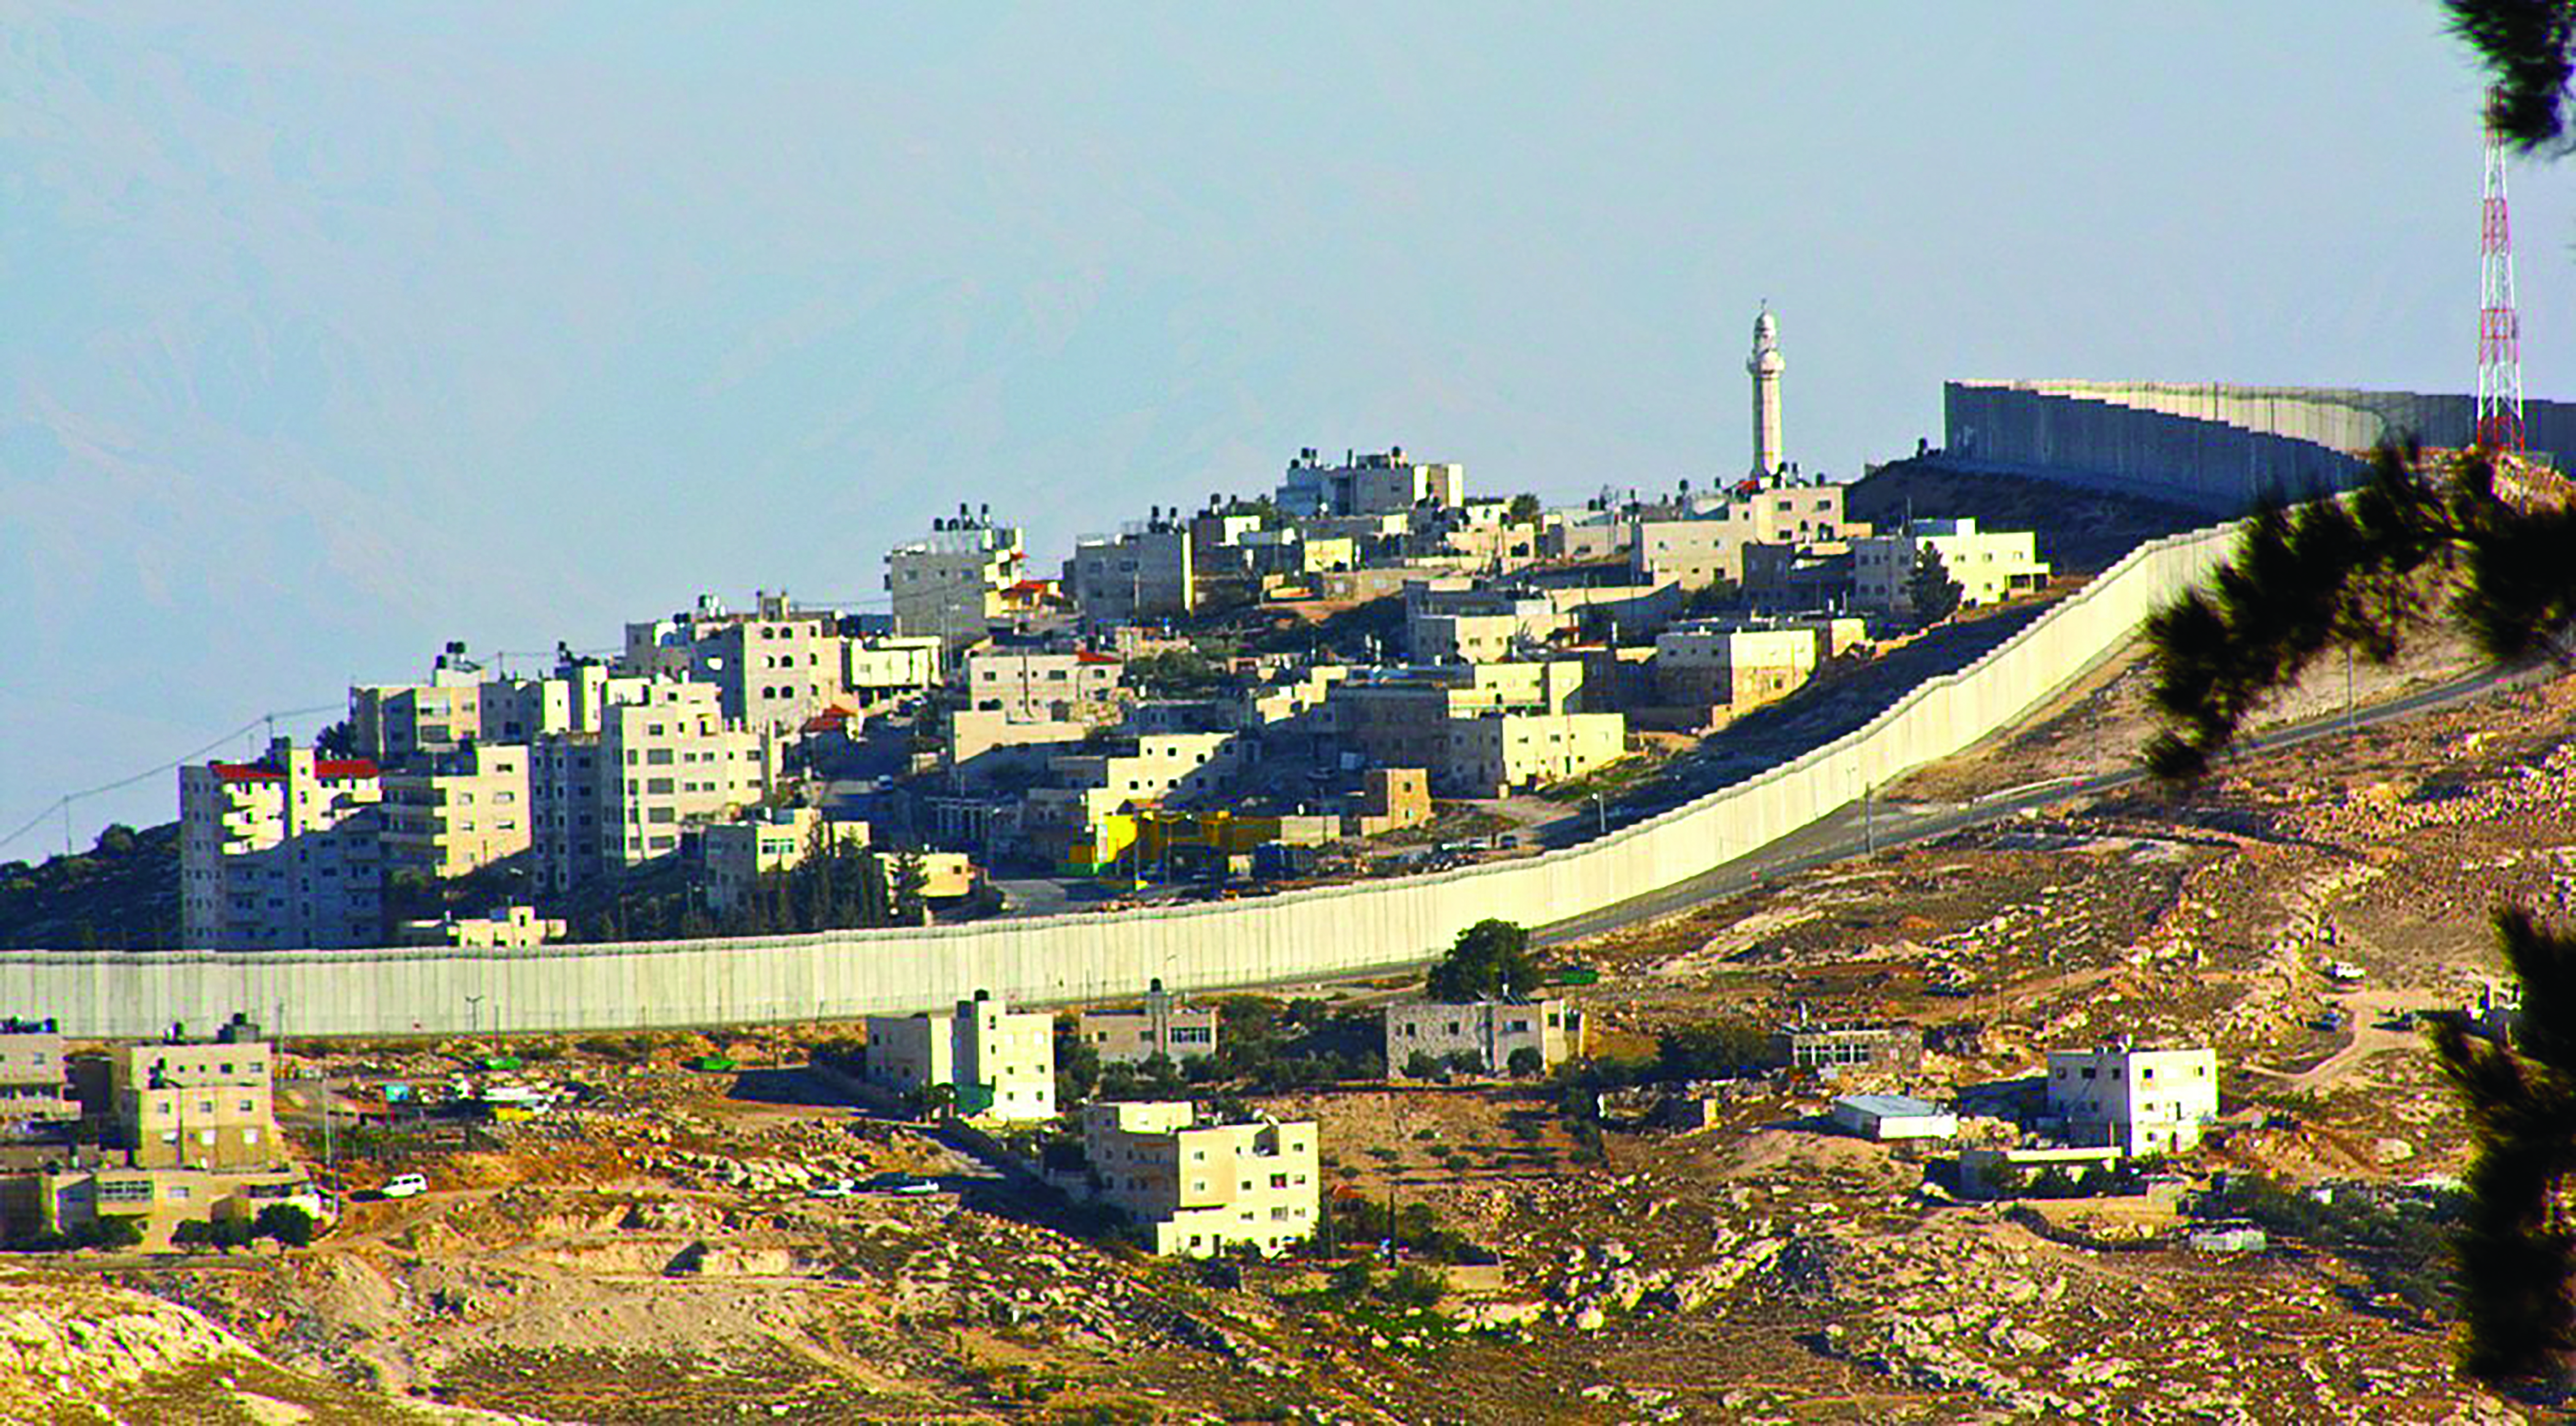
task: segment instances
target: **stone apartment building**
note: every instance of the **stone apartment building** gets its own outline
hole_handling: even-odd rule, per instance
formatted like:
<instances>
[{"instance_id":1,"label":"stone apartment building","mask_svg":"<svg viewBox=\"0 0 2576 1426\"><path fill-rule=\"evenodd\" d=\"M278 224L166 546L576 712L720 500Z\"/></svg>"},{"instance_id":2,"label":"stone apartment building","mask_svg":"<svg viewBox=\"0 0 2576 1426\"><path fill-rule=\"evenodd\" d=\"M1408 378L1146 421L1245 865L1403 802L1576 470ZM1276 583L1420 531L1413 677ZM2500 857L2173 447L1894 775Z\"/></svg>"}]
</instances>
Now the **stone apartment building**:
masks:
<instances>
[{"instance_id":1,"label":"stone apartment building","mask_svg":"<svg viewBox=\"0 0 2576 1426\"><path fill-rule=\"evenodd\" d=\"M113 1047L108 1053L108 1108L117 1145L132 1151L134 1167L145 1169L184 1168L215 1171L270 1167L285 1160L273 1113L271 1048L255 1038L221 1038L196 1043L177 1039Z\"/></svg>"},{"instance_id":2,"label":"stone apartment building","mask_svg":"<svg viewBox=\"0 0 2576 1426\"><path fill-rule=\"evenodd\" d=\"M435 660L428 682L353 686L349 691L351 747L358 753L381 764L399 764L421 754L448 752L485 736L483 702L485 675L477 665L464 658L461 645L453 644Z\"/></svg>"},{"instance_id":3,"label":"stone apartment building","mask_svg":"<svg viewBox=\"0 0 2576 1426\"><path fill-rule=\"evenodd\" d=\"M1495 712L1449 720L1443 769L1448 787L1464 796L1493 797L1569 779L1620 759L1626 752L1626 720L1618 713L1526 714Z\"/></svg>"},{"instance_id":4,"label":"stone apartment building","mask_svg":"<svg viewBox=\"0 0 2576 1426\"><path fill-rule=\"evenodd\" d=\"M714 684L657 680L641 687L641 700L604 709L600 733L540 738L531 750L531 784L536 817L536 867L540 888L560 893L604 872L675 853L685 824L720 819L765 797L780 770L776 739L725 719Z\"/></svg>"},{"instance_id":5,"label":"stone apartment building","mask_svg":"<svg viewBox=\"0 0 2576 1426\"><path fill-rule=\"evenodd\" d=\"M15 1137L80 1118L80 1111L69 1094L69 1068L62 1037L54 1020L0 1019L0 1135Z\"/></svg>"},{"instance_id":6,"label":"stone apartment building","mask_svg":"<svg viewBox=\"0 0 2576 1426\"><path fill-rule=\"evenodd\" d=\"M1076 723L1095 724L1115 721L1121 708L1120 683L1125 663L1114 657L1085 650L1055 651L1019 648L984 648L968 654L966 661L968 709L979 712L1000 712L1009 724Z\"/></svg>"},{"instance_id":7,"label":"stone apartment building","mask_svg":"<svg viewBox=\"0 0 2576 1426\"><path fill-rule=\"evenodd\" d=\"M1083 1110L1084 1147L1095 1181L1094 1196L1131 1214L1154 1253L1210 1257L1233 1245L1246 1244L1273 1255L1313 1235L1320 1210L1319 1130L1313 1121L1213 1122L1187 1102L1092 1103Z\"/></svg>"},{"instance_id":8,"label":"stone apartment building","mask_svg":"<svg viewBox=\"0 0 2576 1426\"><path fill-rule=\"evenodd\" d=\"M1130 526L1117 536L1098 535L1081 537L1064 568L1064 586L1079 611L1084 627L1095 630L1153 619L1175 618L1189 614L1198 604L1193 543L1187 525L1158 519Z\"/></svg>"},{"instance_id":9,"label":"stone apartment building","mask_svg":"<svg viewBox=\"0 0 2576 1426\"><path fill-rule=\"evenodd\" d=\"M1324 730L1384 767L1425 767L1437 787L1453 795L1486 797L1576 775L1624 756L1626 725L1619 713L1578 713L1585 670L1579 659L1410 669L1342 681L1329 692Z\"/></svg>"},{"instance_id":10,"label":"stone apartment building","mask_svg":"<svg viewBox=\"0 0 2576 1426\"><path fill-rule=\"evenodd\" d=\"M382 939L381 776L374 761L323 757L280 737L258 762L213 762L180 769L180 894L183 945L199 949L343 948L376 944Z\"/></svg>"},{"instance_id":11,"label":"stone apartment building","mask_svg":"<svg viewBox=\"0 0 2576 1426\"><path fill-rule=\"evenodd\" d=\"M1135 808L1191 805L1219 792L1234 773L1257 755L1257 743L1248 735L1232 732L1141 735L1120 741L1109 751L1058 754L1048 761L1056 785L1029 789L1025 797L1026 832L1060 862L1073 839L1092 836L1105 816Z\"/></svg>"},{"instance_id":12,"label":"stone apartment building","mask_svg":"<svg viewBox=\"0 0 2576 1426\"><path fill-rule=\"evenodd\" d=\"M248 1221L269 1205L291 1205L318 1219L328 1217L328 1201L287 1153L273 1118L269 1049L258 1041L258 1027L238 1015L209 1042L186 1041L177 1031L161 1043L122 1046L85 1057L88 1068L79 1078L86 1112L98 1122L105 1149L47 1144L41 1162L12 1160L13 1172L0 1170L0 1216L10 1233L78 1230L99 1217L137 1221L147 1248L163 1247L177 1224L220 1218ZM15 1037L0 1032L0 1047Z\"/></svg>"},{"instance_id":13,"label":"stone apartment building","mask_svg":"<svg viewBox=\"0 0 2576 1426\"><path fill-rule=\"evenodd\" d=\"M880 1088L909 1097L945 1085L954 1095L953 1108L964 1117L1019 1121L1050 1119L1055 1115L1054 1019L1046 1013L1008 1011L1000 999L979 990L972 999L958 1002L953 1013L868 1017L866 1078Z\"/></svg>"},{"instance_id":14,"label":"stone apartment building","mask_svg":"<svg viewBox=\"0 0 2576 1426\"><path fill-rule=\"evenodd\" d=\"M2046 1084L2048 1114L2064 1121L2069 1141L2081 1145L2110 1145L2129 1155L2183 1151L2199 1144L2207 1126L2217 1118L2217 1069L2212 1049L2138 1047L2124 1040L2083 1050L2049 1052Z\"/></svg>"},{"instance_id":15,"label":"stone apartment building","mask_svg":"<svg viewBox=\"0 0 2576 1426\"><path fill-rule=\"evenodd\" d=\"M1854 599L1861 608L1902 611L1910 605L1910 580L1921 549L1937 551L1949 576L1961 586L1963 606L1985 605L2046 588L2051 566L2037 558L2034 533L2027 531L1982 531L1974 519L1917 519L1901 533L1852 540Z\"/></svg>"},{"instance_id":16,"label":"stone apartment building","mask_svg":"<svg viewBox=\"0 0 2576 1426\"><path fill-rule=\"evenodd\" d=\"M1538 1052L1543 1070L1584 1055L1587 1026L1581 1009L1569 1000L1550 998L1537 1000L1482 1001L1459 1004L1426 1001L1389 1004L1383 1015L1383 1043L1389 1075L1404 1076L1414 1056L1422 1053L1439 1060L1460 1052L1475 1055L1486 1074L1507 1073L1514 1053L1525 1048Z\"/></svg>"},{"instance_id":17,"label":"stone apartment building","mask_svg":"<svg viewBox=\"0 0 2576 1426\"><path fill-rule=\"evenodd\" d=\"M1694 620L1670 627L1655 637L1652 667L1658 699L1672 705L1727 706L1739 713L1786 696L1805 684L1827 661L1865 643L1865 622L1856 618L1815 618L1749 623L1726 620Z\"/></svg>"},{"instance_id":18,"label":"stone apartment building","mask_svg":"<svg viewBox=\"0 0 2576 1426\"><path fill-rule=\"evenodd\" d=\"M699 883L708 909L719 913L731 910L756 888L762 875L795 867L804 859L819 835L852 848L867 848L871 837L870 825L863 821L827 820L817 808L757 808L736 820L709 822L686 829L695 850Z\"/></svg>"},{"instance_id":19,"label":"stone apartment building","mask_svg":"<svg viewBox=\"0 0 2576 1426\"><path fill-rule=\"evenodd\" d=\"M457 877L529 849L533 842L534 817L531 802L528 747L516 744L472 743L450 751L420 755L408 768L382 773L381 825L384 868L388 874L410 873L435 878Z\"/></svg>"},{"instance_id":20,"label":"stone apartment building","mask_svg":"<svg viewBox=\"0 0 2576 1426\"><path fill-rule=\"evenodd\" d=\"M994 623L1009 618L1008 591L1021 580L1025 559L1019 530L993 523L985 516L963 514L937 521L927 537L894 547L886 555L886 581L896 635L937 637L952 653L983 640Z\"/></svg>"},{"instance_id":21,"label":"stone apartment building","mask_svg":"<svg viewBox=\"0 0 2576 1426\"><path fill-rule=\"evenodd\" d=\"M1214 1055L1218 1043L1219 1013L1214 1007L1187 1007L1166 991L1159 978L1153 981L1140 1007L1085 1010L1077 1016L1077 1042L1092 1047L1103 1063L1137 1064L1160 1053L1174 1062Z\"/></svg>"},{"instance_id":22,"label":"stone apartment building","mask_svg":"<svg viewBox=\"0 0 2576 1426\"><path fill-rule=\"evenodd\" d=\"M798 726L846 693L847 657L837 612L794 608L785 592L757 591L751 612L731 613L713 596L701 596L695 608L661 620L628 624L622 670L631 676L687 678L715 685L724 717L757 731L782 732Z\"/></svg>"},{"instance_id":23,"label":"stone apartment building","mask_svg":"<svg viewBox=\"0 0 2576 1426\"><path fill-rule=\"evenodd\" d=\"M936 636L876 635L847 638L843 641L844 666L842 682L853 696L869 701L935 689L944 681L946 666L942 644Z\"/></svg>"},{"instance_id":24,"label":"stone apartment building","mask_svg":"<svg viewBox=\"0 0 2576 1426\"><path fill-rule=\"evenodd\" d=\"M1288 466L1277 493L1276 505L1292 518L1403 514L1421 506L1446 508L1462 506L1467 500L1463 464L1408 461L1401 446L1383 453L1347 454L1343 464L1328 467L1315 449L1305 449Z\"/></svg>"}]
</instances>

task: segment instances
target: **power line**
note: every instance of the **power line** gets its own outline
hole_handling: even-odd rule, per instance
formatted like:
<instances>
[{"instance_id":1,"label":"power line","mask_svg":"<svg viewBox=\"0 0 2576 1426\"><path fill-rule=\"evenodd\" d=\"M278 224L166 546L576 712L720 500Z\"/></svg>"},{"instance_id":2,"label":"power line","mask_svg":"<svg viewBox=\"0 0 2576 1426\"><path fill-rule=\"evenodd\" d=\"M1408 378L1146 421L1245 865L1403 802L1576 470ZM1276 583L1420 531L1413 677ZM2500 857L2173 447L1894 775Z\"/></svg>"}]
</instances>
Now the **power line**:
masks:
<instances>
[{"instance_id":1,"label":"power line","mask_svg":"<svg viewBox=\"0 0 2576 1426\"><path fill-rule=\"evenodd\" d=\"M125 788L152 777L166 774L264 725L273 726L276 720L338 710L344 705L336 703L305 708L270 711L253 718L239 727L173 760L112 782L62 795L24 824L0 838L1 849L27 835L49 818L59 813L65 815L67 828L69 809L80 800ZM67 830L67 852L71 849Z\"/></svg>"}]
</instances>

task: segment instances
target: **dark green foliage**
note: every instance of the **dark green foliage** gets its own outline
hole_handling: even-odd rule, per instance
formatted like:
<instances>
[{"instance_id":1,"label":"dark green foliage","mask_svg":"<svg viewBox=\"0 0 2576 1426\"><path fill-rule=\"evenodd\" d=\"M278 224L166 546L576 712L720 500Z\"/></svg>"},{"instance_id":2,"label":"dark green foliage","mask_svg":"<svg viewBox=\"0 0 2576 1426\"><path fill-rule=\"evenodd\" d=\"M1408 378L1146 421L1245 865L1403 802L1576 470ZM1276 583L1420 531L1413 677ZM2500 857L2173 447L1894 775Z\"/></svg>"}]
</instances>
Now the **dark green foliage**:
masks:
<instances>
[{"instance_id":1,"label":"dark green foliage","mask_svg":"<svg viewBox=\"0 0 2576 1426\"><path fill-rule=\"evenodd\" d=\"M1528 933L1515 923L1489 918L1464 929L1426 978L1426 992L1433 1000L1455 1004L1524 994L1540 982L1539 965L1528 949Z\"/></svg>"},{"instance_id":2,"label":"dark green foliage","mask_svg":"<svg viewBox=\"0 0 2576 1426\"><path fill-rule=\"evenodd\" d=\"M1483 1075L1487 1068L1485 1058L1481 1053L1470 1050L1452 1051L1444 1058L1444 1065L1452 1073L1463 1075Z\"/></svg>"},{"instance_id":3,"label":"dark green foliage","mask_svg":"<svg viewBox=\"0 0 2576 1426\"><path fill-rule=\"evenodd\" d=\"M358 752L353 725L349 719L343 718L325 727L314 736L313 747L317 754L325 757L344 758L356 756Z\"/></svg>"},{"instance_id":4,"label":"dark green foliage","mask_svg":"<svg viewBox=\"0 0 2576 1426\"><path fill-rule=\"evenodd\" d=\"M2470 1204L2463 1194L2442 1194L2425 1201L2386 1206L2346 1191L2326 1202L2260 1178L2242 1177L2198 1203L2197 1212L2205 1218L2242 1219L2261 1227L2270 1236L2329 1248L2352 1260L2369 1275L2374 1291L2392 1294L2426 1317L2446 1317L2461 1307L2454 1281L2453 1226Z\"/></svg>"},{"instance_id":5,"label":"dark green foliage","mask_svg":"<svg viewBox=\"0 0 2576 1426\"><path fill-rule=\"evenodd\" d=\"M1665 1080L1688 1080L1734 1078L1762 1071L1767 1065L1768 1038L1760 1029L1742 1022L1712 1021L1677 1027L1659 1034L1653 1076Z\"/></svg>"},{"instance_id":6,"label":"dark green foliage","mask_svg":"<svg viewBox=\"0 0 2576 1426\"><path fill-rule=\"evenodd\" d=\"M1427 1051L1416 1050L1406 1059L1405 1074L1412 1078L1438 1078L1442 1076L1445 1067L1443 1059Z\"/></svg>"},{"instance_id":7,"label":"dark green foliage","mask_svg":"<svg viewBox=\"0 0 2576 1426\"><path fill-rule=\"evenodd\" d=\"M1964 593L1963 587L1949 574L1942 556L1931 544L1919 545L1916 561L1908 576L1907 589L1908 604L1919 622L1926 625L1938 624L1957 611Z\"/></svg>"},{"instance_id":8,"label":"dark green foliage","mask_svg":"<svg viewBox=\"0 0 2576 1426\"><path fill-rule=\"evenodd\" d=\"M175 822L140 830L117 823L102 831L90 851L51 857L39 863L0 861L0 944L71 949L150 949L176 946L179 932L178 828Z\"/></svg>"},{"instance_id":9,"label":"dark green foliage","mask_svg":"<svg viewBox=\"0 0 2576 1426\"><path fill-rule=\"evenodd\" d=\"M311 1242L315 1231L315 1221L305 1209L291 1204L270 1204L259 1211L252 1225L253 1236L271 1238L288 1247L305 1247Z\"/></svg>"},{"instance_id":10,"label":"dark green foliage","mask_svg":"<svg viewBox=\"0 0 2576 1426\"><path fill-rule=\"evenodd\" d=\"M1513 1050L1507 1060L1507 1071L1513 1078L1530 1078L1541 1074L1544 1069L1544 1057L1536 1047L1522 1046Z\"/></svg>"},{"instance_id":11,"label":"dark green foliage","mask_svg":"<svg viewBox=\"0 0 2576 1426\"><path fill-rule=\"evenodd\" d=\"M1442 1227L1431 1205L1420 1202L1407 1203L1391 1214L1386 1203L1358 1198L1333 1198L1326 1209L1333 1241L1348 1245L1382 1242L1392 1237L1400 1247L1441 1263L1489 1264L1498 1260L1493 1252L1456 1231ZM1364 1285L1368 1280L1364 1273L1355 1274Z\"/></svg>"},{"instance_id":12,"label":"dark green foliage","mask_svg":"<svg viewBox=\"0 0 2576 1426\"><path fill-rule=\"evenodd\" d=\"M789 934L901 924L908 913L912 924L920 923L920 858L908 852L891 857L825 837L819 825L802 859L792 868L765 873L738 903L719 916L707 910L691 887L671 884L676 865L654 864L633 875L606 904L572 912L570 941L582 942Z\"/></svg>"},{"instance_id":13,"label":"dark green foliage","mask_svg":"<svg viewBox=\"0 0 2576 1426\"><path fill-rule=\"evenodd\" d=\"M1189 1087L1173 1061L1158 1051L1137 1064L1115 1063L1104 1065L1100 1072L1097 1094L1102 1100L1170 1100L1190 1097Z\"/></svg>"},{"instance_id":14,"label":"dark green foliage","mask_svg":"<svg viewBox=\"0 0 2576 1426\"><path fill-rule=\"evenodd\" d=\"M1060 1112L1071 1112L1091 1099L1101 1079L1103 1066L1096 1047L1082 1043L1075 1032L1076 1021L1070 1016L1057 1020L1054 1039L1056 1066L1056 1101Z\"/></svg>"},{"instance_id":15,"label":"dark green foliage","mask_svg":"<svg viewBox=\"0 0 2576 1426\"><path fill-rule=\"evenodd\" d=\"M2493 659L2516 662L2560 645L2576 615L2575 510L2518 510L2496 495L2494 465L2475 450L2418 480L2419 451L2382 447L2368 483L2342 500L2315 500L2292 511L2275 505L2248 518L2234 556L2211 577L2212 589L2186 595L2147 621L2155 672L2153 699L2166 725L2146 749L2149 767L2168 781L2196 779L2270 695L2293 682L2317 656L2338 644L2377 664L2394 659L2408 633L2439 607Z\"/></svg>"},{"instance_id":16,"label":"dark green foliage","mask_svg":"<svg viewBox=\"0 0 2576 1426\"><path fill-rule=\"evenodd\" d=\"M1543 512L1543 504L1535 494L1524 492L1513 497L1506 510L1506 519L1512 523L1527 523L1537 520Z\"/></svg>"},{"instance_id":17,"label":"dark green foliage","mask_svg":"<svg viewBox=\"0 0 2576 1426\"><path fill-rule=\"evenodd\" d=\"M1126 661L1121 681L1148 697L1183 699L1212 697L1231 688L1234 681L1230 672L1194 648L1168 650L1139 656Z\"/></svg>"},{"instance_id":18,"label":"dark green foliage","mask_svg":"<svg viewBox=\"0 0 2576 1426\"><path fill-rule=\"evenodd\" d=\"M2576 1301L2571 1301L2571 1283L2576 1281L2576 1241L2558 1204L2576 1185L2576 937L2539 928L2521 911L2505 911L2497 919L2500 943L2524 994L2520 1022L2511 1046L2474 1037L2456 1023L2437 1024L2432 1032L2446 1073L2467 1100L2474 1148L2457 1235L2457 1272L2468 1330L2463 1367L2480 1381L2499 1382L2550 1374L2576 1354Z\"/></svg>"},{"instance_id":19,"label":"dark green foliage","mask_svg":"<svg viewBox=\"0 0 2576 1426\"><path fill-rule=\"evenodd\" d=\"M1427 1308L1434 1306L1446 1295L1446 1281L1418 1264L1404 1264L1378 1290L1379 1295L1390 1304L1402 1307Z\"/></svg>"},{"instance_id":20,"label":"dark green foliage","mask_svg":"<svg viewBox=\"0 0 2576 1426\"><path fill-rule=\"evenodd\" d=\"M2452 31L2476 50L2489 70L2492 84L2487 111L2488 122L2510 143L2527 153L2545 146L2564 147L2572 46L2576 46L2576 7L2563 0L2447 0Z\"/></svg>"},{"instance_id":21,"label":"dark green foliage","mask_svg":"<svg viewBox=\"0 0 2576 1426\"><path fill-rule=\"evenodd\" d=\"M138 1218L126 1215L109 1215L93 1218L72 1239L77 1246L94 1247L109 1251L123 1251L138 1247L145 1237L144 1225Z\"/></svg>"}]
</instances>

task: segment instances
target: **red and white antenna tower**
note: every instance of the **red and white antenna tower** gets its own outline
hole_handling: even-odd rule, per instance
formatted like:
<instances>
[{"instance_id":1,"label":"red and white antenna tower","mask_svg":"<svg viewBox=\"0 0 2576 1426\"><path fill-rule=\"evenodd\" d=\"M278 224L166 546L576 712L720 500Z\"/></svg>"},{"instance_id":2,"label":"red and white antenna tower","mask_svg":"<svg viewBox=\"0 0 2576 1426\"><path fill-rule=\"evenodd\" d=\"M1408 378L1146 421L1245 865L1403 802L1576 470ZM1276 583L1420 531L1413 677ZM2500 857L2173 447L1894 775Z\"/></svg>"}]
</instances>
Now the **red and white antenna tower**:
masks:
<instances>
[{"instance_id":1,"label":"red and white antenna tower","mask_svg":"<svg viewBox=\"0 0 2576 1426\"><path fill-rule=\"evenodd\" d=\"M2519 327L2511 249L2503 144L2492 122L2486 128L2482 211L2481 270L2475 441L2491 451L2522 451L2525 447L2522 387L2519 359Z\"/></svg>"}]
</instances>

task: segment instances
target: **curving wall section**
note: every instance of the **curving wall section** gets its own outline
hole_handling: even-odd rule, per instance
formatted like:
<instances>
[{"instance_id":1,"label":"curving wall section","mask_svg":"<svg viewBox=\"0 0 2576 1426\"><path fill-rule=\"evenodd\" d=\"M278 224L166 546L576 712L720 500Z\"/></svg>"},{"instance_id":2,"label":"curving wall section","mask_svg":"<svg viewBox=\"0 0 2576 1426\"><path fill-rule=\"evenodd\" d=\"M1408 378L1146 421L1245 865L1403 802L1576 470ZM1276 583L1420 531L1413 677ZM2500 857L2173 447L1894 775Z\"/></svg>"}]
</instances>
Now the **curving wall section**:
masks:
<instances>
[{"instance_id":1,"label":"curving wall section","mask_svg":"<svg viewBox=\"0 0 2576 1426\"><path fill-rule=\"evenodd\" d=\"M2171 383L2059 381L2019 382L1953 381L1944 386L1945 454L1986 467L2025 472L2047 479L2161 498L2225 517L2238 514L2273 491L2296 497L2345 488L2363 469L2360 457L2382 441L2413 437L2432 447L2467 445L2475 421L2472 396ZM2537 452L2576 452L2576 404L2531 400L2524 405L2528 443Z\"/></svg>"},{"instance_id":2,"label":"curving wall section","mask_svg":"<svg viewBox=\"0 0 2576 1426\"><path fill-rule=\"evenodd\" d=\"M2149 611L2200 578L2228 549L2229 532L2213 529L2148 543L1970 667L1921 685L1867 726L1783 766L1597 841L1516 862L1223 903L967 925L709 941L544 947L522 950L383 949L322 952L0 952L0 1009L58 1017L70 1035L154 1036L180 1021L202 1026L239 1009L290 1035L370 1035L483 1030L548 1031L835 1018L936 1008L985 987L1016 1003L1059 1003L1136 994L1154 976L1181 992L1266 984L1423 962L1466 926L1489 916L1540 925L1667 887L1796 830L1904 772L1962 749L2004 726L2126 641Z\"/></svg>"}]
</instances>

